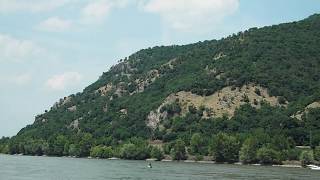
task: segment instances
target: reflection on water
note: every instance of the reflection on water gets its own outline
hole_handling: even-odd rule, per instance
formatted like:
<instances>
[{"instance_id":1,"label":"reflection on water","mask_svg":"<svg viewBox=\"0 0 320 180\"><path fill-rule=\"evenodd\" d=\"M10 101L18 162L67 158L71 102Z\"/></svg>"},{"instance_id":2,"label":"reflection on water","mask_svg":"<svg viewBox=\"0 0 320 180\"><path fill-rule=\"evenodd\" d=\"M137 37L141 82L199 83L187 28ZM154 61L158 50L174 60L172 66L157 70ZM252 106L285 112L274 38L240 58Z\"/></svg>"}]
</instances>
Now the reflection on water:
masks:
<instances>
[{"instance_id":1,"label":"reflection on water","mask_svg":"<svg viewBox=\"0 0 320 180\"><path fill-rule=\"evenodd\" d=\"M285 179L311 179L319 179L320 175L320 171L313 171L308 169L296 168L265 167L251 166L229 165L202 164L194 163L162 162L152 162L153 169L147 167L148 163L144 161L105 160L48 157L14 156L0 155L0 179L3 180L104 180L109 179L132 180L184 180L188 179L193 180L197 179L201 180L218 179Z\"/></svg>"}]
</instances>

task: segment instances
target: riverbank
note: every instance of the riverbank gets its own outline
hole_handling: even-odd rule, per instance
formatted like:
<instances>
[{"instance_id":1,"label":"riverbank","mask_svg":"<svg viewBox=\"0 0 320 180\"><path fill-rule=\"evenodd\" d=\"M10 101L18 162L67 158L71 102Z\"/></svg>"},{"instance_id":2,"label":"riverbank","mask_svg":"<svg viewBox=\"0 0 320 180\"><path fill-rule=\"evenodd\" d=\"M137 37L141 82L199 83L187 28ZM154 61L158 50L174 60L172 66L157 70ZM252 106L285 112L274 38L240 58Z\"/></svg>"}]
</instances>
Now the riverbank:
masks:
<instances>
[{"instance_id":1,"label":"riverbank","mask_svg":"<svg viewBox=\"0 0 320 180\"><path fill-rule=\"evenodd\" d=\"M225 165L229 165L248 166L268 166L286 168L303 168L307 169L309 168L302 167L300 161L283 161L281 165L274 165L252 164L244 164L240 162L230 163L218 163L214 161L210 160L203 160L199 161L193 160L180 160L180 161L169 159L162 159L161 161L157 161L156 159L149 158L151 159L141 160L139 161L154 162L166 162L171 163L169 162L180 163L185 163L202 164L206 164ZM6 154L0 154L1 155L14 156L18 156L37 157L49 157L47 158L56 157L61 158L80 159L90 159L95 160L118 161L116 160L123 161L136 161L138 160L133 160L123 159L115 157L107 158L106 159L102 158L85 157L65 156L49 156L45 155L41 156L35 156L19 154L12 154L14 155Z\"/></svg>"},{"instance_id":2,"label":"riverbank","mask_svg":"<svg viewBox=\"0 0 320 180\"><path fill-rule=\"evenodd\" d=\"M316 170L320 170L319 162L314 163L304 167L302 166L300 161L283 161L282 164L272 164L268 165L262 164L256 163L258 164L244 164L240 162L230 163L218 163L214 161L210 160L203 160L199 161L193 160L180 160L180 161L169 159L163 159L160 161L157 160L152 158L143 160L133 160L123 159L115 157L107 158L101 158L85 157L65 156L49 156L45 155L41 156L35 156L19 154L12 154L14 155L6 154L1 154L0 152L0 155L9 156L14 156L35 157L42 157L55 158L76 159L100 160L111 161L137 161L154 162L173 163L194 164L206 164L221 165L225 165L246 166L257 166L266 167L287 168L298 168Z\"/></svg>"}]
</instances>

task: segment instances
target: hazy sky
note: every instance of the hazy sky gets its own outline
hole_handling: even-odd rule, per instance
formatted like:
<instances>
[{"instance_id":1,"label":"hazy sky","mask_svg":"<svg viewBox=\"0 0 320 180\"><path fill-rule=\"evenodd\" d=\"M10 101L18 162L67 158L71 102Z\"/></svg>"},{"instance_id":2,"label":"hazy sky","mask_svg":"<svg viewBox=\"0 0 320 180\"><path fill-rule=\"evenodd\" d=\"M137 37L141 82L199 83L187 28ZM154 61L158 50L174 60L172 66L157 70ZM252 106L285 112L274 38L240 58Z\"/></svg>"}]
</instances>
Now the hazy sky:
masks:
<instances>
[{"instance_id":1,"label":"hazy sky","mask_svg":"<svg viewBox=\"0 0 320 180\"><path fill-rule=\"evenodd\" d=\"M183 44L205 40L217 39L248 28L258 26L258 27L303 19L315 13L320 13L320 0L0 0L0 118L0 136L11 136L16 134L21 128L34 121L34 116L43 112L48 109L60 98L80 91L88 85L98 79L102 72L106 71L119 60L142 48L158 45Z\"/></svg>"}]
</instances>

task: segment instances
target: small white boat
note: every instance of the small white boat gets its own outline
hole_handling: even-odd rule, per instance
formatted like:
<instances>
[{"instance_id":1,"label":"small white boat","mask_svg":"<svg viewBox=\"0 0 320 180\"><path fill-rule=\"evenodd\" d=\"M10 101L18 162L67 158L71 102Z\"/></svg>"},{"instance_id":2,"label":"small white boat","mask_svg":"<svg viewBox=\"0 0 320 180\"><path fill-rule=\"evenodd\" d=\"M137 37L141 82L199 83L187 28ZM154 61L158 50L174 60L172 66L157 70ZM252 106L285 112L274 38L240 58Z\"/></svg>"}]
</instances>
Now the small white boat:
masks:
<instances>
[{"instance_id":1,"label":"small white boat","mask_svg":"<svg viewBox=\"0 0 320 180\"><path fill-rule=\"evenodd\" d=\"M320 170L320 167L315 165L307 165L307 167L313 170Z\"/></svg>"}]
</instances>

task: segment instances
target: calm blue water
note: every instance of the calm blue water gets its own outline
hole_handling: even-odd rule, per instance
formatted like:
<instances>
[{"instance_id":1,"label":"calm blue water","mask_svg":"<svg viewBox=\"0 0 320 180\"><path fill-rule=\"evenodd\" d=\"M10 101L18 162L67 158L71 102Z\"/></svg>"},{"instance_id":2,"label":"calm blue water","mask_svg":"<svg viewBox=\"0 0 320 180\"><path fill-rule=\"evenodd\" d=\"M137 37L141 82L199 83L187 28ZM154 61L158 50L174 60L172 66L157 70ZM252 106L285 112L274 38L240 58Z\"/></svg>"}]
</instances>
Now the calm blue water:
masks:
<instances>
[{"instance_id":1,"label":"calm blue water","mask_svg":"<svg viewBox=\"0 0 320 180\"><path fill-rule=\"evenodd\" d=\"M147 162L143 161L106 160L86 159L63 158L53 157L10 156L8 155L0 155L0 180L107 180L111 179L128 180L189 180L229 179L285 179L298 179L296 180L306 179L310 180L315 179L320 180L320 171L313 171L308 169L294 168L267 167L253 166L227 165L204 164L192 163L164 162L152 162L153 168L151 169L147 168Z\"/></svg>"}]
</instances>

